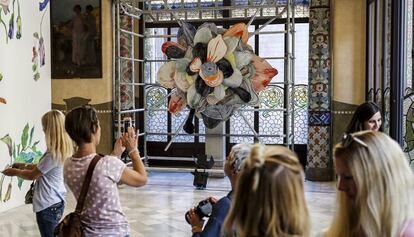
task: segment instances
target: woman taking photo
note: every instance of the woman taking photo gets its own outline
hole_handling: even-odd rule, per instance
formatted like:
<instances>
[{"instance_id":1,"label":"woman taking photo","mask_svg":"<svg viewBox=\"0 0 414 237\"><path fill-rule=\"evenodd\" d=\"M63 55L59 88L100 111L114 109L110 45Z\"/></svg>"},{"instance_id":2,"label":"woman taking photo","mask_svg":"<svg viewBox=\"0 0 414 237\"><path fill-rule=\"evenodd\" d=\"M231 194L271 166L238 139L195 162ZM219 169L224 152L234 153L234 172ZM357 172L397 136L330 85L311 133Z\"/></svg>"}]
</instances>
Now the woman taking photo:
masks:
<instances>
[{"instance_id":1,"label":"woman taking photo","mask_svg":"<svg viewBox=\"0 0 414 237\"><path fill-rule=\"evenodd\" d=\"M93 173L81 216L82 225L84 229L85 236L117 236L124 237L129 236L129 226L125 215L122 210L117 185L121 183L135 187L139 187L145 185L147 181L147 176L144 165L141 160L137 147L138 143L138 139L132 127L129 127L128 131L121 138L116 141L112 154L102 157L97 163ZM74 109L67 114L66 118L65 127L70 137L75 141L77 148L73 156L66 160L64 167L64 174L65 182L68 186L76 198L78 198L90 163L96 155L96 146L99 144L101 136L101 130L95 109L89 106L82 106ZM126 148L132 161L132 169L128 167L118 158L125 149Z\"/></svg>"}]
</instances>

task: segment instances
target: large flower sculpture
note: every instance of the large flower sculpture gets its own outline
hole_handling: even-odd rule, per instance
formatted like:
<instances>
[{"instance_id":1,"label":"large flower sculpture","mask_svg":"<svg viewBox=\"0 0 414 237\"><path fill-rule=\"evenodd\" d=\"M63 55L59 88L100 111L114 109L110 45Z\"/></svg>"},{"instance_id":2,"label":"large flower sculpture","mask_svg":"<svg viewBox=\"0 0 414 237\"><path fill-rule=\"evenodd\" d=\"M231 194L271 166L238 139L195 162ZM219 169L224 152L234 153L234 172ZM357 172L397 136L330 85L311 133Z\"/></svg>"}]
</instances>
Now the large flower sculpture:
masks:
<instances>
[{"instance_id":1,"label":"large flower sculpture","mask_svg":"<svg viewBox=\"0 0 414 237\"><path fill-rule=\"evenodd\" d=\"M161 66L158 72L157 79L162 86L172 89L176 88L172 93L168 108L171 113L178 113L188 105L190 112L183 129L188 133L194 133L193 121L194 115L202 119L207 128L215 128L220 122L228 120L237 109L244 105L258 106L259 102L258 93L267 86L278 71L265 60L255 55L250 45L247 44L248 36L247 26L243 23L239 23L227 29L219 28L214 23L205 23L196 30L192 25L182 22L181 27L177 35L178 42L165 42L162 46L162 51L172 60Z\"/></svg>"}]
</instances>

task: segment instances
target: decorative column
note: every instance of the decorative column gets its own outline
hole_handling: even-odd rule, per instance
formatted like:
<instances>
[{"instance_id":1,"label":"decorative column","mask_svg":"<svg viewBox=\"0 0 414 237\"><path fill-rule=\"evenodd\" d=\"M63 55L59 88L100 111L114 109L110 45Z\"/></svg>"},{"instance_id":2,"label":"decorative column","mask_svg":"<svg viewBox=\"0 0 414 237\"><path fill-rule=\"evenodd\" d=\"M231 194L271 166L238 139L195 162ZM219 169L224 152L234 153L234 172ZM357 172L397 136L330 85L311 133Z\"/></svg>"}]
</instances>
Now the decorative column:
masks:
<instances>
[{"instance_id":1,"label":"decorative column","mask_svg":"<svg viewBox=\"0 0 414 237\"><path fill-rule=\"evenodd\" d=\"M331 155L331 37L330 0L310 0L309 28L309 115L309 121L308 156L307 155L308 164L306 170L306 179L314 181L327 181L332 180L333 174Z\"/></svg>"}]
</instances>

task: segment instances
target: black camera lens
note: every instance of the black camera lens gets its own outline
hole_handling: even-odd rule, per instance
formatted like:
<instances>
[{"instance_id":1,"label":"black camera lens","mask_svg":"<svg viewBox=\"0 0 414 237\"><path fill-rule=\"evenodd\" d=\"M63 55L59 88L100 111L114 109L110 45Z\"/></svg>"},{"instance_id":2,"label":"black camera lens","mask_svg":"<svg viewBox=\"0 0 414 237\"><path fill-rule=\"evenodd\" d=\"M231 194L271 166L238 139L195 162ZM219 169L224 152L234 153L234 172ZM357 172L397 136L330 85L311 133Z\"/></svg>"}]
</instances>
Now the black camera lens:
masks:
<instances>
[{"instance_id":1,"label":"black camera lens","mask_svg":"<svg viewBox=\"0 0 414 237\"><path fill-rule=\"evenodd\" d=\"M205 218L203 217L208 217L211 215L212 209L212 205L209 199L207 199L199 202L199 203L195 208L194 206L195 212L199 217L201 219ZM188 223L190 224L188 217L189 213L189 211L188 210L185 214L185 218L187 222Z\"/></svg>"}]
</instances>

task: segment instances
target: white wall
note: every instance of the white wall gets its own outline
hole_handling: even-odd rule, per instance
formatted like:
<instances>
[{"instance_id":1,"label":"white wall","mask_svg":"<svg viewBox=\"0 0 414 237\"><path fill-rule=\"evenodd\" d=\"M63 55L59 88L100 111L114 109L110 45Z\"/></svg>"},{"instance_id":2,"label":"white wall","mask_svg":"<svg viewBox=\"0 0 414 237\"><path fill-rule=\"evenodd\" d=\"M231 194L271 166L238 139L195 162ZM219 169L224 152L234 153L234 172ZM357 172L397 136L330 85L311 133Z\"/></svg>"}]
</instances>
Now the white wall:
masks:
<instances>
[{"instance_id":1,"label":"white wall","mask_svg":"<svg viewBox=\"0 0 414 237\"><path fill-rule=\"evenodd\" d=\"M23 128L28 122L30 126L35 126L33 140L35 141L40 140L38 147L43 153L45 147L43 134L40 120L42 115L50 109L51 105L50 30L50 24L49 5L41 13L39 10L39 3L44 1L33 1L17 0L15 7L15 22L17 15L17 1L20 1L20 9L22 21L22 37L16 40L16 34L17 26L15 23L15 33L13 39L9 39L7 44L5 37L4 27L0 24L0 72L3 76L3 80L0 83L0 97L7 99L7 104L0 103L0 139L9 134L15 143L19 145ZM33 37L34 32L42 34L45 41L45 65L39 68L40 78L37 82L33 79L32 62L32 49L35 44L38 45L38 40ZM25 181L20 191L17 185L17 180L15 177L12 182L12 192L10 200L5 202L0 201L0 212L24 204L24 196L30 184L30 181ZM0 142L0 169L3 170L6 164L10 162L7 146L2 142ZM8 28L8 24L13 10L13 1L9 0L9 5L10 11L5 17L4 12L0 13ZM8 177L3 184L3 191L2 198L4 198L9 181ZM42 28L40 24L44 12Z\"/></svg>"}]
</instances>

